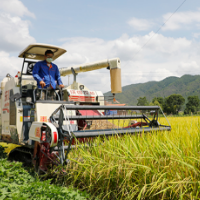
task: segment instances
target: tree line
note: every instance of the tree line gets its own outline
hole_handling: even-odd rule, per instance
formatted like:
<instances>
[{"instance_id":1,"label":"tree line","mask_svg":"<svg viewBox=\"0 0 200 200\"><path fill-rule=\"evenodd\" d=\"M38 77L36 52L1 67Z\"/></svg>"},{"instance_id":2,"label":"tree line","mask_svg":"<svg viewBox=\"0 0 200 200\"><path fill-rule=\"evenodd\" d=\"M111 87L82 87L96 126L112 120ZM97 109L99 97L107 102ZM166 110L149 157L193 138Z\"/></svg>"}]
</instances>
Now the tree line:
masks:
<instances>
[{"instance_id":1,"label":"tree line","mask_svg":"<svg viewBox=\"0 0 200 200\"><path fill-rule=\"evenodd\" d=\"M156 105L160 106L163 111L168 114L178 114L181 110L183 106L185 103L185 99L182 95L178 94L173 94L165 98L161 97L154 97L150 103L147 101L146 97L139 97L137 104L139 106L146 106L150 105L151 106ZM196 114L199 110L200 104L200 100L198 96L188 96L186 106L184 110L184 114L192 114L190 113Z\"/></svg>"}]
</instances>

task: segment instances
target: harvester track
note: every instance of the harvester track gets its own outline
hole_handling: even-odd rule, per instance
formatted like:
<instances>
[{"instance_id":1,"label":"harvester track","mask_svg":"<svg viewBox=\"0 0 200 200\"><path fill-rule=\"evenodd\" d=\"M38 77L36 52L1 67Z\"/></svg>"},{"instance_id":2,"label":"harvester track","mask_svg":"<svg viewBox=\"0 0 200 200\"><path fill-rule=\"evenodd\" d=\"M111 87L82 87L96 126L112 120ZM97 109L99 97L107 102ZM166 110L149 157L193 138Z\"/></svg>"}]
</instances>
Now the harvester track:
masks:
<instances>
[{"instance_id":1,"label":"harvester track","mask_svg":"<svg viewBox=\"0 0 200 200\"><path fill-rule=\"evenodd\" d=\"M31 149L26 147L20 146L22 147L17 147L10 152L8 158L8 160L14 161L18 161L23 163L23 165L27 166L31 166L32 164L33 153L33 149Z\"/></svg>"}]
</instances>

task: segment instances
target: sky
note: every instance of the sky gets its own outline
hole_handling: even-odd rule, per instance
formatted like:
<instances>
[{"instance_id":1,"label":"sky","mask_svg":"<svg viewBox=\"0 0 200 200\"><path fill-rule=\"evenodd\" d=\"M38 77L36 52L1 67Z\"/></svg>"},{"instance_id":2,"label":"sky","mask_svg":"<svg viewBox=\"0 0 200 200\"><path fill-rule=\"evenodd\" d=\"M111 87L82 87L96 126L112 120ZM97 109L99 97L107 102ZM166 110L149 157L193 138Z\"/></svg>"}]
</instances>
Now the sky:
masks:
<instances>
[{"instance_id":1,"label":"sky","mask_svg":"<svg viewBox=\"0 0 200 200\"><path fill-rule=\"evenodd\" d=\"M122 79L122 86L150 81L159 81L169 76L175 76L180 77L185 74L195 75L200 74L200 1L198 0L136 0L103 0L99 1L95 0L56 0L0 0L0 69L1 71L0 80L8 73L14 76L21 68L23 59L18 58L19 53L31 43L43 43L55 45L65 48L67 52L53 62L60 68L65 67L71 67L75 65L119 57L121 61ZM107 69L99 70L78 74L77 81L83 84L91 90L98 90L104 92L110 91L110 75ZM62 77L64 84L68 84L68 77ZM70 84L74 78L70 76Z\"/></svg>"}]
</instances>

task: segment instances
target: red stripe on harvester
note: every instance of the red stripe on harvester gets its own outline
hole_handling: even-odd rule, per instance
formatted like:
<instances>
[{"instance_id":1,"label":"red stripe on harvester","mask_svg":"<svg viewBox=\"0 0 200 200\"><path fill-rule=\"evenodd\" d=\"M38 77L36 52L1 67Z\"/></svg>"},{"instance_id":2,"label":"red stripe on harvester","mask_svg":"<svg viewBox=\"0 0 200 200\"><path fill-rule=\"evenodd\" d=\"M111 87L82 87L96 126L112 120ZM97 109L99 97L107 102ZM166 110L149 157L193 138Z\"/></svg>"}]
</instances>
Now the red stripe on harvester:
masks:
<instances>
[{"instance_id":1,"label":"red stripe on harvester","mask_svg":"<svg viewBox=\"0 0 200 200\"><path fill-rule=\"evenodd\" d=\"M57 143L57 132L53 132L54 134L54 143Z\"/></svg>"}]
</instances>

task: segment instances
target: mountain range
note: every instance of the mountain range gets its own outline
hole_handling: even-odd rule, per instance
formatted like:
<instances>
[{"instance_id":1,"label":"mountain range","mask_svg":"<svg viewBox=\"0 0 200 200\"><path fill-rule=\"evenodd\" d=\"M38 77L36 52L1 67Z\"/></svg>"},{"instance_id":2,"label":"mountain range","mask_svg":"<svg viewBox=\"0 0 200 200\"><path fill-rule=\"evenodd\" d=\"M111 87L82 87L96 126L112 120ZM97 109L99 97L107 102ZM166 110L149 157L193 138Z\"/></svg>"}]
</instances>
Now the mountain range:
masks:
<instances>
[{"instance_id":1,"label":"mountain range","mask_svg":"<svg viewBox=\"0 0 200 200\"><path fill-rule=\"evenodd\" d=\"M186 100L187 102L187 97L190 96L196 95L200 97L200 75L183 75L183 76L179 78L174 76L168 77L163 80L159 81L152 81L144 83L133 84L122 87L122 93L116 94L116 99L121 103L125 103L128 105L135 105L137 104L137 100L139 97L143 97L145 96L149 102L155 97L162 97L164 98L172 94L181 94ZM105 96L112 96L111 92L106 92L108 93L104 93L105 97L106 100L108 98Z\"/></svg>"}]
</instances>

